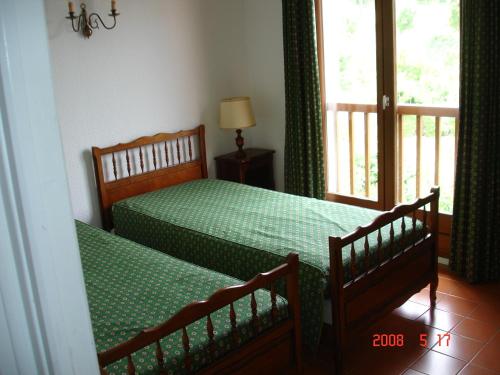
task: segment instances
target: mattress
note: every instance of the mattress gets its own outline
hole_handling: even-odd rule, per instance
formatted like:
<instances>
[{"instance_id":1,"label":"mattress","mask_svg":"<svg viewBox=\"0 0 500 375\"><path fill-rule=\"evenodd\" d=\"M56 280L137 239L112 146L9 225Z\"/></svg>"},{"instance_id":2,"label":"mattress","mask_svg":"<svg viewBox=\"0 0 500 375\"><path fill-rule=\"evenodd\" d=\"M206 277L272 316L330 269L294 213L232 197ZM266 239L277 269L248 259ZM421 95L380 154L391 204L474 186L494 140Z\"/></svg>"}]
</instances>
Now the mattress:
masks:
<instances>
[{"instance_id":1,"label":"mattress","mask_svg":"<svg viewBox=\"0 0 500 375\"><path fill-rule=\"evenodd\" d=\"M299 253L300 267L299 271L302 327L304 342L313 349L318 345L323 322L323 299L328 296L329 268L329 236L345 236L361 225L368 224L379 215L379 211L292 195L222 180L200 179L123 200L113 205L113 220L117 234L195 264L247 281L256 273L277 266L289 252ZM394 253L400 250L417 236L423 236L422 225L419 221L414 235L408 229L402 242L399 225L395 227L395 240ZM346 281L350 280L350 248L342 250ZM359 266L364 260L364 241L359 241L355 244ZM374 253L377 247L376 233L369 236L370 254ZM386 251L390 235L388 227L382 229L383 247ZM406 218L406 227L411 229L411 219Z\"/></svg>"},{"instance_id":2,"label":"mattress","mask_svg":"<svg viewBox=\"0 0 500 375\"><path fill-rule=\"evenodd\" d=\"M221 288L242 283L242 281L177 259L80 222L76 222L78 239L95 343L98 352L108 349L133 337L146 328L155 326L167 320L186 305L194 301L207 299L212 293ZM191 348L194 370L204 367L211 361L206 330L206 319L204 318L187 327ZM160 341L165 355L165 369L168 374L184 374L183 363L184 355L181 332L177 332ZM226 307L210 315L215 330L216 356L221 357L234 347L230 332L229 308ZM234 303L242 343L250 341L254 334L250 324L252 315L249 297L245 297ZM155 347L151 346L133 354L133 359L136 366L137 374L155 374L159 372L155 357ZM267 290L259 290L255 294L262 329L271 327L271 296ZM107 367L109 374L127 374L126 360L122 360ZM287 315L286 300L278 296L277 303L280 319Z\"/></svg>"}]
</instances>

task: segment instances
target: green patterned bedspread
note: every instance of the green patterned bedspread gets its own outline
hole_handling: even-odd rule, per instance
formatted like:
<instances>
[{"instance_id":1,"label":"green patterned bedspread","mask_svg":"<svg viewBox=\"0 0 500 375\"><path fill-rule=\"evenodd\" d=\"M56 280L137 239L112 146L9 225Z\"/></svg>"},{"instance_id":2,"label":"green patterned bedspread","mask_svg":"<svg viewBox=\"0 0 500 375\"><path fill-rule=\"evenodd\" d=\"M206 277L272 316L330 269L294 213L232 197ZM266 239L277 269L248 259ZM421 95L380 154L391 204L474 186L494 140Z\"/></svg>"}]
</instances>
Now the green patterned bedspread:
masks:
<instances>
[{"instance_id":1,"label":"green patterned bedspread","mask_svg":"<svg viewBox=\"0 0 500 375\"><path fill-rule=\"evenodd\" d=\"M204 300L218 289L232 285L241 285L242 281L190 264L77 221L76 225L93 330L97 351L106 350L136 335L143 329L158 325L171 317L183 307L196 300ZM206 330L206 318L187 326L193 358L193 369L199 369L211 361ZM216 354L219 358L233 348L230 330L229 309L226 307L210 315L215 329ZM177 332L162 340L162 345L165 355L165 368L168 374L181 374L185 372L183 368L183 352L181 332ZM242 343L252 338L250 298L245 296L234 304ZM154 345L133 354L133 358L138 374L158 374L159 369L156 363ZM255 293L260 318L263 329L270 327L271 298L268 291L259 290ZM126 360L122 360L107 367L110 374L126 374ZM286 301L278 297L277 302L281 317L287 316Z\"/></svg>"},{"instance_id":2,"label":"green patterned bedspread","mask_svg":"<svg viewBox=\"0 0 500 375\"><path fill-rule=\"evenodd\" d=\"M312 349L316 349L321 333L323 318L323 302L327 291L329 270L329 236L344 236L360 225L366 225L379 215L379 211L286 194L221 180L205 179L189 182L124 200L113 205L113 218L117 234L185 260L247 281L257 273L277 266L289 252L299 253L300 269L301 316L304 341ZM345 278L349 280L349 249L345 248L344 254ZM363 261L363 243L359 242L356 246L359 263ZM372 253L376 249L377 240L375 233L369 237ZM389 238L389 227L382 230L385 247ZM400 242L399 228L395 228L396 243ZM407 228L411 228L411 220L407 219Z\"/></svg>"}]
</instances>

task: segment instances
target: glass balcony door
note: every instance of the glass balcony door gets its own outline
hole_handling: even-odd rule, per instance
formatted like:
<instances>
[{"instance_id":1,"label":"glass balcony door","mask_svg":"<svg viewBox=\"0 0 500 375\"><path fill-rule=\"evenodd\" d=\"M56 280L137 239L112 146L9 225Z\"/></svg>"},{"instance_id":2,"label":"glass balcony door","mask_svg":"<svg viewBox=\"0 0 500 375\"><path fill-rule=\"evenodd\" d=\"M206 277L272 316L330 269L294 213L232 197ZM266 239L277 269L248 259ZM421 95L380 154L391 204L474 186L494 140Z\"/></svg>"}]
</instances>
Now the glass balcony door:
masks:
<instances>
[{"instance_id":1,"label":"glass balcony door","mask_svg":"<svg viewBox=\"0 0 500 375\"><path fill-rule=\"evenodd\" d=\"M379 71L381 58L377 53L381 48L377 30L377 5L375 0L322 0L322 9L323 50L326 116L327 168L327 186L329 199L376 208L382 208L381 160L379 156L383 146L380 136L381 124L381 117L378 112L382 89Z\"/></svg>"},{"instance_id":2,"label":"glass balcony door","mask_svg":"<svg viewBox=\"0 0 500 375\"><path fill-rule=\"evenodd\" d=\"M459 0L316 0L320 10L318 20L320 58L325 116L327 191L327 199L377 209L390 209L398 203L411 201L428 193L432 184L441 186L440 215L440 254L446 257L450 231L458 131L459 59Z\"/></svg>"},{"instance_id":3,"label":"glass balcony door","mask_svg":"<svg viewBox=\"0 0 500 375\"><path fill-rule=\"evenodd\" d=\"M458 134L459 76L459 0L395 0L396 42L396 60L398 117L397 128L397 202L408 202L427 193L433 185L441 186L440 211L448 214L452 212L456 147Z\"/></svg>"}]
</instances>

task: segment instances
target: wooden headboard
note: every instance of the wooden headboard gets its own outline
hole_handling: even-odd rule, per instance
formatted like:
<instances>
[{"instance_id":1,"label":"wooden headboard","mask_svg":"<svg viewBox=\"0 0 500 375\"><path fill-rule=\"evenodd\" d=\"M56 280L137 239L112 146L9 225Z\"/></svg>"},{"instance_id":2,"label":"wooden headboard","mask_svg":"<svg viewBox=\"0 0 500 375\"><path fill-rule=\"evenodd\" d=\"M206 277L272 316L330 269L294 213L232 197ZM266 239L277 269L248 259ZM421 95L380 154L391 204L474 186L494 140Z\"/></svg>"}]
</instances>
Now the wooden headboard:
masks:
<instances>
[{"instance_id":1,"label":"wooden headboard","mask_svg":"<svg viewBox=\"0 0 500 375\"><path fill-rule=\"evenodd\" d=\"M142 137L128 143L120 144L104 148L92 147L92 152L102 220L104 229L111 230L113 226L111 210L113 203L130 197L196 179L207 178L207 167L205 141L205 125L200 125L194 129L172 133L162 133L151 136ZM198 148L193 141L197 138Z\"/></svg>"}]
</instances>

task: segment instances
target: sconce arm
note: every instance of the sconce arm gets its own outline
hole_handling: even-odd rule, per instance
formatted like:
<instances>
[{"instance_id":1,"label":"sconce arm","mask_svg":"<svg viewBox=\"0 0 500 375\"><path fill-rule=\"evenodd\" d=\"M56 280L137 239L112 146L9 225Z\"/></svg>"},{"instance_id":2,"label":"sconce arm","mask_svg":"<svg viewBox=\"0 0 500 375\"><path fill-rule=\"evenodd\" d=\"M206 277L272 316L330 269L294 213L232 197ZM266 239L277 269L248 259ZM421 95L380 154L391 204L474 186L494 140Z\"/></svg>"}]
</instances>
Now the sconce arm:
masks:
<instances>
[{"instance_id":1,"label":"sconce arm","mask_svg":"<svg viewBox=\"0 0 500 375\"><path fill-rule=\"evenodd\" d=\"M82 19L82 15L80 14L77 18L74 14L74 12L70 12L68 16L65 18L71 20L72 28L74 32L79 32L81 28ZM75 20L77 20L76 27L75 24Z\"/></svg>"},{"instance_id":2,"label":"sconce arm","mask_svg":"<svg viewBox=\"0 0 500 375\"><path fill-rule=\"evenodd\" d=\"M90 26L94 29L99 29L99 22L105 29L109 30L113 29L116 25L116 16L120 14L114 12L109 16L113 17L113 23L111 26L107 26L102 19L99 14L95 13L90 14L89 18L88 18Z\"/></svg>"}]
</instances>

